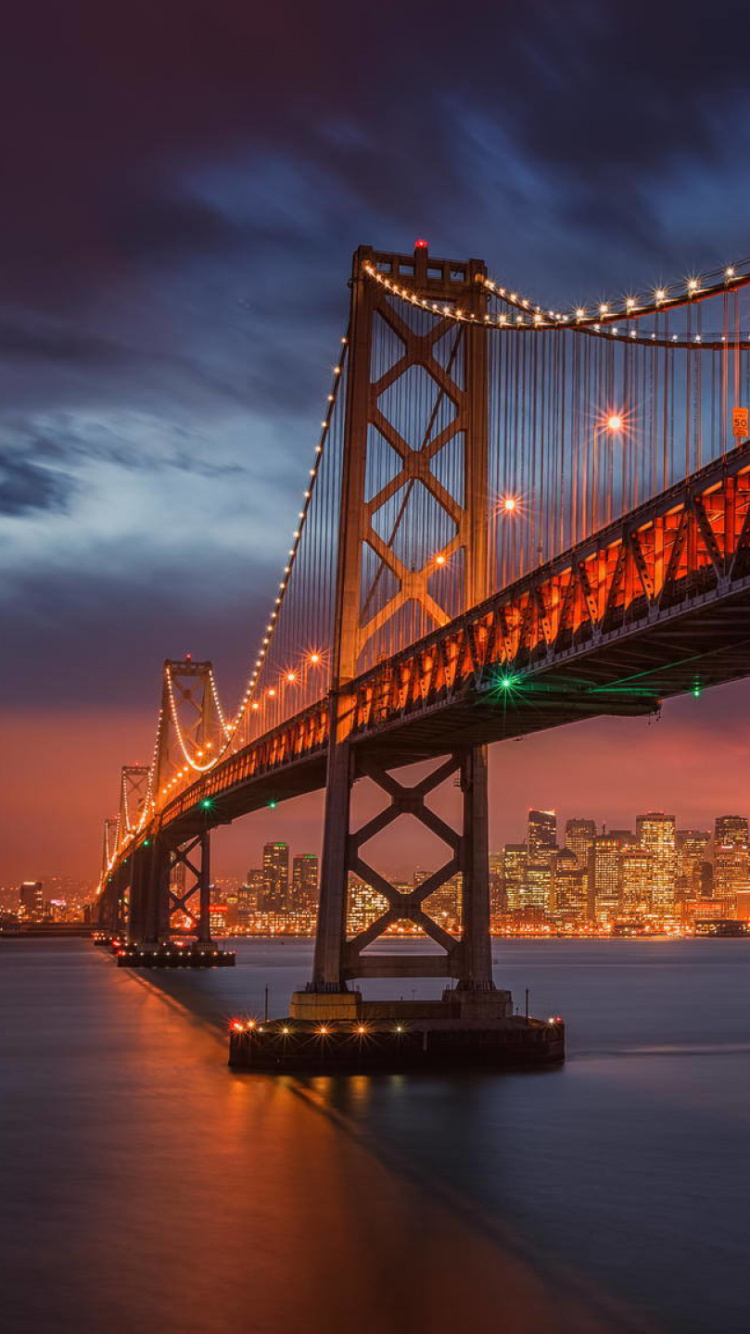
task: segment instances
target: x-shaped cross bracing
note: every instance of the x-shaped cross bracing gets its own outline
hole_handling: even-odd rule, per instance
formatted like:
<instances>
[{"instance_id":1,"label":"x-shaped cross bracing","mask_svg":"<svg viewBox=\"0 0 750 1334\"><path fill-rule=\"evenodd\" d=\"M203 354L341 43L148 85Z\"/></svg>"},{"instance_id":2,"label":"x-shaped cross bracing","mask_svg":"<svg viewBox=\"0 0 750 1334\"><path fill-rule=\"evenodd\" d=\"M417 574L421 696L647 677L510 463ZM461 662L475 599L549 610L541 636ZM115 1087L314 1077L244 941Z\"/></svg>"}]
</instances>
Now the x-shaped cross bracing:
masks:
<instances>
[{"instance_id":1,"label":"x-shaped cross bracing","mask_svg":"<svg viewBox=\"0 0 750 1334\"><path fill-rule=\"evenodd\" d=\"M387 900L388 908L364 930L348 941L345 947L346 965L350 968L357 966L362 951L384 933L391 924L401 920L409 920L419 927L449 955L460 950L460 942L441 927L423 908L423 901L463 869L463 837L426 805L426 797L461 768L459 757L451 756L412 788L405 786L372 760L361 761L359 773L370 779L390 797L390 805L348 837L348 869L381 894ZM398 890L360 855L360 848L402 815L412 815L451 849L452 855L444 864L417 887L407 893Z\"/></svg>"},{"instance_id":2,"label":"x-shaped cross bracing","mask_svg":"<svg viewBox=\"0 0 750 1334\"><path fill-rule=\"evenodd\" d=\"M406 500L415 483L420 483L454 525L455 533L441 552L446 561L468 541L468 512L434 474L429 465L442 448L467 429L468 395L450 372L459 349L462 331L459 325L447 367L443 367L434 355L434 348L447 331L455 328L449 320L440 321L425 334L417 333L400 317L386 299L378 303L377 311L403 345L404 352L385 373L369 385L368 421L399 457L402 467L364 505L362 539L371 549L379 561L379 566L363 598L358 635L358 654L372 638L409 600L418 603L436 626L443 626L454 613L454 609L446 608L428 591L428 582L434 571L434 553L429 554L419 569L410 571L392 549L404 506L389 539L385 540L374 527L374 517L384 505L406 487ZM377 404L383 394L414 366L422 366L436 385L438 392L424 437L415 444L405 439ZM397 590L384 606L368 618L368 610L384 567L390 570L398 585ZM453 420L431 437L440 404L447 398L456 410Z\"/></svg>"}]
</instances>

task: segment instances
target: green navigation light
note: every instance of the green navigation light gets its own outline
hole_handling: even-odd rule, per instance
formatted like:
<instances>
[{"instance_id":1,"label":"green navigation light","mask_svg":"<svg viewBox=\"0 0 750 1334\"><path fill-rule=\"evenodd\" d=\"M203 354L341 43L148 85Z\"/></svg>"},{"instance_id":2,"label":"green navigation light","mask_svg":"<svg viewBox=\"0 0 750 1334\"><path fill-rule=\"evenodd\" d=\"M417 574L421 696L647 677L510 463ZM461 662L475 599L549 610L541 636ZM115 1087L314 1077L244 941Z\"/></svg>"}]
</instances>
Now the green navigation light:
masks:
<instances>
[{"instance_id":1,"label":"green navigation light","mask_svg":"<svg viewBox=\"0 0 750 1334\"><path fill-rule=\"evenodd\" d=\"M200 801L200 805L202 809L207 810L211 810L214 804L213 799L209 798L205 798Z\"/></svg>"},{"instance_id":2,"label":"green navigation light","mask_svg":"<svg viewBox=\"0 0 750 1334\"><path fill-rule=\"evenodd\" d=\"M275 809L277 806L277 801L274 799L270 799L267 804L270 809Z\"/></svg>"}]
</instances>

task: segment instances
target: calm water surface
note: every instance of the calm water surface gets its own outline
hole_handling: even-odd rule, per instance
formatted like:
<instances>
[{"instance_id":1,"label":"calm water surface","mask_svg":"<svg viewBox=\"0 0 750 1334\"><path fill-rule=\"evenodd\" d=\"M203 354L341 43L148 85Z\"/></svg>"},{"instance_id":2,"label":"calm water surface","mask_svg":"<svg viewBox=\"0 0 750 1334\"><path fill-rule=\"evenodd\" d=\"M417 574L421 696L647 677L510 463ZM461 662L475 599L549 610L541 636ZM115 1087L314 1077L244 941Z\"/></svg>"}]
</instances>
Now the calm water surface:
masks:
<instances>
[{"instance_id":1,"label":"calm water surface","mask_svg":"<svg viewBox=\"0 0 750 1334\"><path fill-rule=\"evenodd\" d=\"M289 993L309 975L309 943L243 941L235 971L145 976L119 969L86 942L0 942L0 1326L4 1331L153 1332L307 1331L465 1331L486 1324L506 1334L645 1330L684 1334L733 1334L748 1330L747 1230L750 1213L750 941L690 942L495 942L496 980L521 1002L528 985L533 1013L566 1016L570 1059L560 1071L494 1076L285 1079L228 1072L224 1026L234 1014L262 1013L264 986L270 987L272 1013L285 1013Z\"/></svg>"}]
</instances>

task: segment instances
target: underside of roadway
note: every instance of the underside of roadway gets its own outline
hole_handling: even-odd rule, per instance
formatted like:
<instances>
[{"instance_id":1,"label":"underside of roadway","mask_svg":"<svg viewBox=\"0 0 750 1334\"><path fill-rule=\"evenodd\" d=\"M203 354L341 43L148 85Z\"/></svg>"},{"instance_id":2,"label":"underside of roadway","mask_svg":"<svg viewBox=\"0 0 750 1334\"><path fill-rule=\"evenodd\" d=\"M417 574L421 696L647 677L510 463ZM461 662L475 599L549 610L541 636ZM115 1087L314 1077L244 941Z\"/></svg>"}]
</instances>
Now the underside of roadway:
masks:
<instances>
[{"instance_id":1,"label":"underside of roadway","mask_svg":"<svg viewBox=\"0 0 750 1334\"><path fill-rule=\"evenodd\" d=\"M643 716L657 711L663 699L750 676L750 575L723 589L699 593L670 608L654 607L636 625L620 627L558 652L547 649L541 659L516 666L506 687L499 684L501 670L490 666L478 682L399 718L353 740L359 754L376 759L379 765L393 768L447 754L458 748L511 739L596 716ZM326 780L326 750L321 751L239 784L216 797L210 813L195 806L163 829L170 843L178 844L199 831L226 823L266 805L323 788Z\"/></svg>"}]
</instances>

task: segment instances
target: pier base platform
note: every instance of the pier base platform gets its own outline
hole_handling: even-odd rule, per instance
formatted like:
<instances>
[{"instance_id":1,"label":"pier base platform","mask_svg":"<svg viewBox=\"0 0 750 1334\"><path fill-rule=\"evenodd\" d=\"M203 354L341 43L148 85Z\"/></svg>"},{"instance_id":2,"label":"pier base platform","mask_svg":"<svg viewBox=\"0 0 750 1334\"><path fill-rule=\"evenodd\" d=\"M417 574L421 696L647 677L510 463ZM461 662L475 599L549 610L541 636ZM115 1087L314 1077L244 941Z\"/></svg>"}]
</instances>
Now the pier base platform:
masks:
<instances>
[{"instance_id":1,"label":"pier base platform","mask_svg":"<svg viewBox=\"0 0 750 1334\"><path fill-rule=\"evenodd\" d=\"M180 943L172 942L159 944L139 943L121 943L116 951L117 967L144 968L188 968L199 969L234 966L236 962L235 952L221 949L212 942L200 942Z\"/></svg>"},{"instance_id":2,"label":"pier base platform","mask_svg":"<svg viewBox=\"0 0 750 1334\"><path fill-rule=\"evenodd\" d=\"M289 1018L268 1021L234 1020L230 1026L229 1064L232 1068L277 1073L330 1073L397 1072L473 1067L494 1069L555 1065L565 1060L565 1027L561 1018L542 1020L513 1015L509 992L462 993L452 989L439 1001L363 1001L359 993L324 994L295 993ZM354 1003L344 1016L344 994Z\"/></svg>"}]
</instances>

